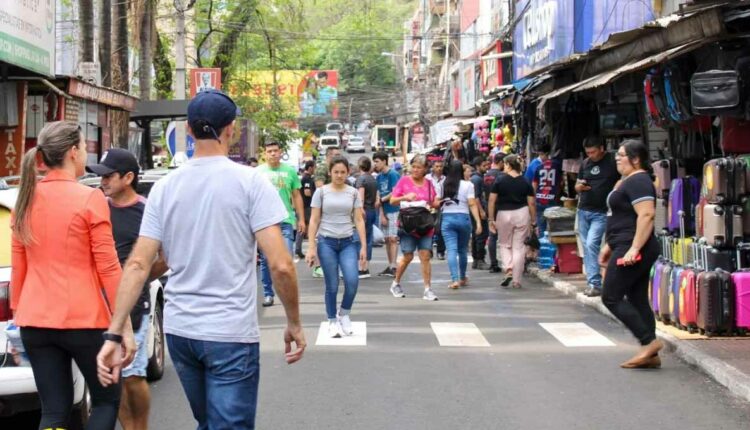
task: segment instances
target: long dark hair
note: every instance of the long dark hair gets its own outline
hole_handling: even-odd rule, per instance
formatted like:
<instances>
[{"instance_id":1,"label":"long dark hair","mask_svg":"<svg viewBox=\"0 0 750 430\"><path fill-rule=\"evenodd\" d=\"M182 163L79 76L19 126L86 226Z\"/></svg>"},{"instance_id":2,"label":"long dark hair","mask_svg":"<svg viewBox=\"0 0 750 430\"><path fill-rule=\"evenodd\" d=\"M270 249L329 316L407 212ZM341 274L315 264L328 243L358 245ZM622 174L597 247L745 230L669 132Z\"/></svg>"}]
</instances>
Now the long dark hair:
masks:
<instances>
[{"instance_id":1,"label":"long dark hair","mask_svg":"<svg viewBox=\"0 0 750 430\"><path fill-rule=\"evenodd\" d=\"M443 186L443 198L450 198L455 200L457 197L461 180L463 180L463 165L461 161L457 160L452 160L444 169L445 180Z\"/></svg>"}]
</instances>

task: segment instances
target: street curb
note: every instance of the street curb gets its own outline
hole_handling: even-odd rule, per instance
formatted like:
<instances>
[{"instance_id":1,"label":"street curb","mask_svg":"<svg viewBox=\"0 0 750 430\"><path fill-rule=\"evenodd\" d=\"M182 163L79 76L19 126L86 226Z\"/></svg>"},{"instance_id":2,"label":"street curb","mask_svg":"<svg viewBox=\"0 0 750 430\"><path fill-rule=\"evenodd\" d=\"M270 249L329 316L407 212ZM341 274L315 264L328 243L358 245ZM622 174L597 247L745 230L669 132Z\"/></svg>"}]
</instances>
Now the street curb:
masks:
<instances>
[{"instance_id":1,"label":"street curb","mask_svg":"<svg viewBox=\"0 0 750 430\"><path fill-rule=\"evenodd\" d=\"M750 376L740 371L726 362L706 354L686 341L682 341L671 335L657 329L657 335L666 345L667 349L688 364L699 369L734 394L743 399L750 402ZM592 308L618 322L616 318L604 305L599 298L591 298L584 295L581 289L569 282L556 279L549 271L529 267L529 273L568 296L574 296L577 301Z\"/></svg>"}]
</instances>

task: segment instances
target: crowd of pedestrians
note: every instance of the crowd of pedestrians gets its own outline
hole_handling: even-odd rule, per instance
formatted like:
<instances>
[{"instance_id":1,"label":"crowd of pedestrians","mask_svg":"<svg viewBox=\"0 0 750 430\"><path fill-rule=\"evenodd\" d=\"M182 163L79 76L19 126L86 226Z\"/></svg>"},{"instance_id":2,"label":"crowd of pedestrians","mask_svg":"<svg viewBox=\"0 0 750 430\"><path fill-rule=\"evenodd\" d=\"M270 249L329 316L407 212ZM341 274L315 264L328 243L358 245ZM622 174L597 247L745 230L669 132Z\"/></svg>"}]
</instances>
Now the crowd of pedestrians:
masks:
<instances>
[{"instance_id":1,"label":"crowd of pedestrians","mask_svg":"<svg viewBox=\"0 0 750 430\"><path fill-rule=\"evenodd\" d=\"M306 343L300 319L295 254L312 268L314 276L321 277L330 338L355 335L351 317L360 281L369 277L375 226L383 232L388 265L377 276L393 278L389 289L394 298L406 297L401 281L416 256L422 277L424 301L439 300L432 278L433 248L448 264L451 282L436 288L457 289L469 286L468 260L471 249L472 269L504 274L500 287L521 288L528 252L527 238L545 232L543 210L559 203L560 165L543 145L525 170L522 157L497 153L468 160L463 146L451 144L444 158L430 160L421 155L412 156L401 175L384 151L350 165L337 148L328 148L324 163L306 162L301 177L294 168L281 162L283 147L273 140L264 145L264 163L250 169L227 158L238 110L233 100L217 90L199 93L188 105L188 132L195 140L195 157L154 185L148 201L137 195L139 164L128 151L113 149L88 170L102 177L102 192L75 182L84 172L87 155L81 131L73 122L48 123L39 134L38 145L25 155L18 200L13 215L11 303L42 399L42 428L67 428L72 406L71 359L79 366L91 393L91 428L113 429L118 418L125 430L146 428L149 409L146 350L150 303L148 284L171 268L166 296L164 327L168 348L198 428L254 428L260 366L257 312L257 258L263 287L263 306L273 306L277 293L286 312L285 359L290 364L302 359ZM625 141L614 158L607 154L601 141L588 138L575 189L580 194L579 227L586 247L587 295L603 295L603 303L635 334L643 348L623 368L658 367L660 349L647 296L648 270L659 253L653 233L654 195L646 147L638 141ZM46 176L38 181L37 164L46 167ZM337 302L340 279L344 288L343 299ZM608 269L602 283L601 267ZM600 247L606 229L606 243Z\"/></svg>"}]
</instances>

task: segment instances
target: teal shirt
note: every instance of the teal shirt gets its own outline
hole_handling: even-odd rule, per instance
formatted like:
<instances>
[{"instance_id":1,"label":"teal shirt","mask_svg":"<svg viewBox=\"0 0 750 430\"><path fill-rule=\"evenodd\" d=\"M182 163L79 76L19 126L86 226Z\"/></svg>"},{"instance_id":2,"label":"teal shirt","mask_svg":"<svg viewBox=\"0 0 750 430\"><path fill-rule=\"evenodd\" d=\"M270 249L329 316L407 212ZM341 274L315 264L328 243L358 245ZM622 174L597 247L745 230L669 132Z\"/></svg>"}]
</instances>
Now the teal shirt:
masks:
<instances>
[{"instance_id":1,"label":"teal shirt","mask_svg":"<svg viewBox=\"0 0 750 430\"><path fill-rule=\"evenodd\" d=\"M301 182L295 169L291 166L282 162L277 168L272 168L266 164L261 165L257 168L259 172L268 179L277 190L287 211L288 215L284 222L296 227L296 216L293 204L293 191L301 189Z\"/></svg>"},{"instance_id":2,"label":"teal shirt","mask_svg":"<svg viewBox=\"0 0 750 430\"><path fill-rule=\"evenodd\" d=\"M390 195L401 177L396 171L391 168L387 173L382 173L377 176L377 183L381 199ZM389 203L383 203L383 209L385 213L394 213L399 212L399 205L394 206Z\"/></svg>"}]
</instances>

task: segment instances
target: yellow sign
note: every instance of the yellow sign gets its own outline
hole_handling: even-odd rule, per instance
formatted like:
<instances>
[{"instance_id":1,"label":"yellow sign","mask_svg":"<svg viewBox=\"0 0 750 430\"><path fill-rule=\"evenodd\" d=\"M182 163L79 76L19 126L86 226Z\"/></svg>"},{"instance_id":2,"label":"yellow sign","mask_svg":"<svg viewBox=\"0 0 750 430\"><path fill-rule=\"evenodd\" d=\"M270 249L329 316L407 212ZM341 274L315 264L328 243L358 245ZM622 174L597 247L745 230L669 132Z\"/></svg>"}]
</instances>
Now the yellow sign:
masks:
<instances>
[{"instance_id":1,"label":"yellow sign","mask_svg":"<svg viewBox=\"0 0 750 430\"><path fill-rule=\"evenodd\" d=\"M243 95L263 100L271 100L275 84L277 93L283 104L288 108L298 113L298 117L303 118L321 116L337 118L339 113L338 96L338 70L280 70L275 72L270 70L247 71L245 79L249 84L249 88Z\"/></svg>"}]
</instances>

